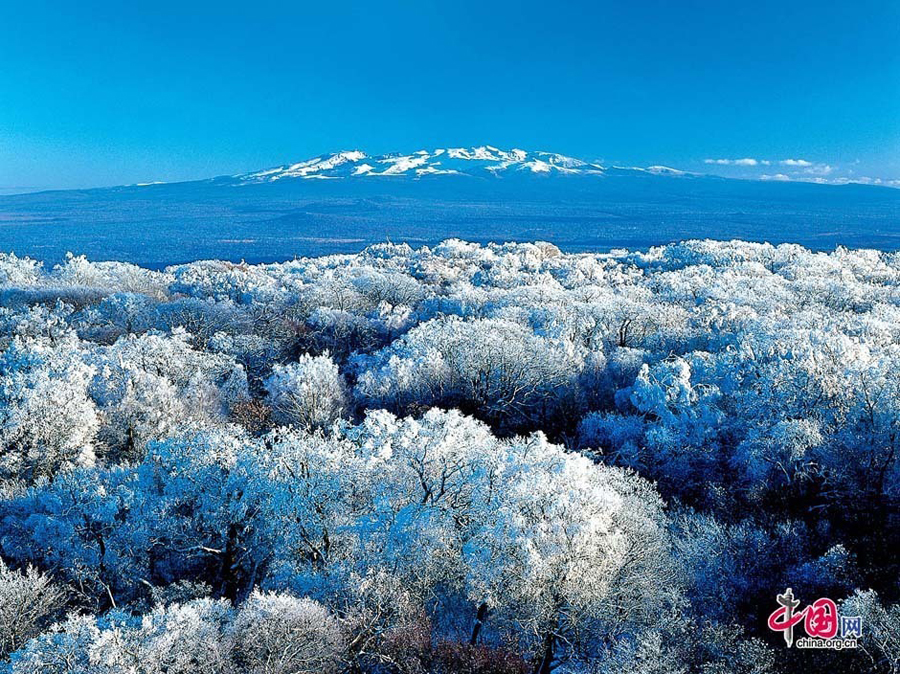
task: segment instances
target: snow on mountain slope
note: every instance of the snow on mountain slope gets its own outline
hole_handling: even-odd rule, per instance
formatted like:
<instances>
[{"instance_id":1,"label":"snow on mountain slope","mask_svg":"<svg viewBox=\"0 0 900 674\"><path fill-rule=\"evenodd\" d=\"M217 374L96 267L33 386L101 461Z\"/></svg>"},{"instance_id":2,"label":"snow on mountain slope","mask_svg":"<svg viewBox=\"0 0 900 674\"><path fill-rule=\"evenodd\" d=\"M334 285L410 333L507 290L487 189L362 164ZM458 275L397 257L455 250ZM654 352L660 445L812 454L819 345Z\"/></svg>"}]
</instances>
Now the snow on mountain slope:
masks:
<instances>
[{"instance_id":1,"label":"snow on mountain slope","mask_svg":"<svg viewBox=\"0 0 900 674\"><path fill-rule=\"evenodd\" d=\"M422 150L409 154L390 154L371 156L357 150L327 154L301 162L251 173L233 176L239 183L248 184L272 182L289 178L316 179L331 179L357 177L403 176L413 178L436 175L501 176L519 172L549 175L602 175L605 170L600 164L587 162L555 153L517 149L503 150L490 145L471 148L443 148L432 150Z\"/></svg>"},{"instance_id":2,"label":"snow on mountain slope","mask_svg":"<svg viewBox=\"0 0 900 674\"><path fill-rule=\"evenodd\" d=\"M244 175L239 177L250 182L265 182L277 180L283 178L299 177L303 178L324 175L350 163L354 164L367 157L364 153L356 151L342 152L322 156L295 164L269 169L259 172Z\"/></svg>"}]
</instances>

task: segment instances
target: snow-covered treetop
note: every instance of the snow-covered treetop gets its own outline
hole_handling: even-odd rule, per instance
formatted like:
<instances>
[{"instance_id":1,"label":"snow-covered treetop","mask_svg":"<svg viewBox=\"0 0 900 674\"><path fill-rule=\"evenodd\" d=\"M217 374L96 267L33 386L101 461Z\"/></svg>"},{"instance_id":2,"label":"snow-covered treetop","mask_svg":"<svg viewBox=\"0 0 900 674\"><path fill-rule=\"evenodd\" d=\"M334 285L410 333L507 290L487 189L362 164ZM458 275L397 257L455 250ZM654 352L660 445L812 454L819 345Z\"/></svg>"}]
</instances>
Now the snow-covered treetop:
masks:
<instances>
[{"instance_id":1,"label":"snow-covered treetop","mask_svg":"<svg viewBox=\"0 0 900 674\"><path fill-rule=\"evenodd\" d=\"M893 515L900 488L900 253L839 249L829 253L740 241L689 241L638 251L567 255L548 242L490 245L448 240L430 248L380 243L357 253L258 265L207 260L156 270L71 256L58 267L0 253L0 672L90 671L243 672L336 672L345 666L375 674L419 643L435 666L403 665L406 672L498 671L620 672L659 662L659 671L770 672L767 646L733 628L758 624L758 600L788 586L802 597L831 596L863 617L865 658L886 663L896 649L883 635L895 633L898 523ZM523 164L532 154L480 148L442 152L450 161ZM463 669L453 655L523 656L508 669ZM349 152L330 161L333 169L352 168L366 158ZM546 163L578 171L584 166L546 156Z\"/></svg>"}]
</instances>

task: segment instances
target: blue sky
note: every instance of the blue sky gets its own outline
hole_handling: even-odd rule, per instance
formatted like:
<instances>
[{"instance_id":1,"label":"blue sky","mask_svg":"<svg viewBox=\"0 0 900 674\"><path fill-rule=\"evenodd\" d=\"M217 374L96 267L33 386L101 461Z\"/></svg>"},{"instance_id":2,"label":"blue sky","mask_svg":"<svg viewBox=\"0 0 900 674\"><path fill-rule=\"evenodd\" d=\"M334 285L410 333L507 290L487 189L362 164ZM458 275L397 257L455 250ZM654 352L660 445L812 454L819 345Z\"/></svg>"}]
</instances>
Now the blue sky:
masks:
<instances>
[{"instance_id":1,"label":"blue sky","mask_svg":"<svg viewBox=\"0 0 900 674\"><path fill-rule=\"evenodd\" d=\"M550 150L619 165L661 164L734 176L832 180L865 178L900 179L900 4L895 0L742 2L647 0L640 2L448 2L168 2L0 2L0 188L3 192L197 178L257 169L340 149L362 149L371 153L478 144Z\"/></svg>"}]
</instances>

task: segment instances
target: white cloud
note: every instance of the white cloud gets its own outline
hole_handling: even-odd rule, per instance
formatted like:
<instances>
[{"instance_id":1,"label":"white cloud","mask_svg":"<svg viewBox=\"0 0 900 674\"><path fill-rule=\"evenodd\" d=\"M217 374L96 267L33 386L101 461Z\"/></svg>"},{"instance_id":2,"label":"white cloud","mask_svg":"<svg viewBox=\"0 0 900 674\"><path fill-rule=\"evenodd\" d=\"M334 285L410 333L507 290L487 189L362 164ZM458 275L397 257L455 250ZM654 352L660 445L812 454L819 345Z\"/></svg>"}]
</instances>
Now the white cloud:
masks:
<instances>
[{"instance_id":1,"label":"white cloud","mask_svg":"<svg viewBox=\"0 0 900 674\"><path fill-rule=\"evenodd\" d=\"M759 160L752 158L728 159L729 158L713 159L708 158L704 160L704 163L709 164L737 166L755 166L759 164Z\"/></svg>"},{"instance_id":2,"label":"white cloud","mask_svg":"<svg viewBox=\"0 0 900 674\"><path fill-rule=\"evenodd\" d=\"M746 157L744 158L708 158L703 160L706 165L737 167L785 167L779 171L758 175L757 179L765 181L786 181L841 185L851 183L886 186L900 189L900 179L857 176L851 166L859 163L859 159L851 164L833 164L794 157L782 159L765 159ZM723 172L724 175L740 175L746 178L751 177L750 172L738 173Z\"/></svg>"},{"instance_id":3,"label":"white cloud","mask_svg":"<svg viewBox=\"0 0 900 674\"><path fill-rule=\"evenodd\" d=\"M811 175L821 176L825 176L830 174L834 171L834 167L827 164L812 164L812 165L804 169L804 173Z\"/></svg>"},{"instance_id":4,"label":"white cloud","mask_svg":"<svg viewBox=\"0 0 900 674\"><path fill-rule=\"evenodd\" d=\"M778 165L786 167L796 171L802 170L805 174L822 176L828 175L834 171L834 167L824 163L815 162L800 158L790 158L779 160L760 159L749 157L743 158L706 158L703 163L710 165L731 166L748 167Z\"/></svg>"},{"instance_id":5,"label":"white cloud","mask_svg":"<svg viewBox=\"0 0 900 674\"><path fill-rule=\"evenodd\" d=\"M894 187L895 188L900 188L900 179L884 179L877 177L862 176L857 178L847 179L838 178L832 181L838 183L847 183L871 185Z\"/></svg>"}]
</instances>

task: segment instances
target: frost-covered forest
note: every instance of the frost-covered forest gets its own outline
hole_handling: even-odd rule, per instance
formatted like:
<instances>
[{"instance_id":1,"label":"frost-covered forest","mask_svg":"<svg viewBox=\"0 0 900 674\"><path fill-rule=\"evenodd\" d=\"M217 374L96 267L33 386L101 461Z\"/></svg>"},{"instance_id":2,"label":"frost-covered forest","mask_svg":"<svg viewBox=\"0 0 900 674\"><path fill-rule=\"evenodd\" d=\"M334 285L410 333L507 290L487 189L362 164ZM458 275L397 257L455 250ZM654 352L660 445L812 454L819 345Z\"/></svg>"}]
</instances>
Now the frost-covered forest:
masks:
<instances>
[{"instance_id":1,"label":"frost-covered forest","mask_svg":"<svg viewBox=\"0 0 900 674\"><path fill-rule=\"evenodd\" d=\"M568 255L545 243L483 246L452 240L428 250L384 243L358 253L256 266L207 261L151 271L127 264L72 257L54 269L14 254L0 257L0 670L15 674L212 673L524 674L532 672L758 674L795 671L900 672L900 253L845 250L817 254L795 245L694 241L638 252ZM842 652L789 650L765 622L786 586L806 602L826 595L864 622L859 648Z\"/></svg>"}]
</instances>

